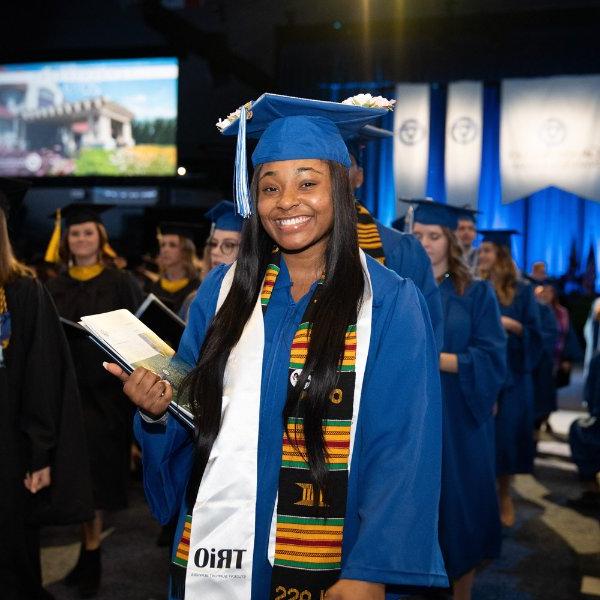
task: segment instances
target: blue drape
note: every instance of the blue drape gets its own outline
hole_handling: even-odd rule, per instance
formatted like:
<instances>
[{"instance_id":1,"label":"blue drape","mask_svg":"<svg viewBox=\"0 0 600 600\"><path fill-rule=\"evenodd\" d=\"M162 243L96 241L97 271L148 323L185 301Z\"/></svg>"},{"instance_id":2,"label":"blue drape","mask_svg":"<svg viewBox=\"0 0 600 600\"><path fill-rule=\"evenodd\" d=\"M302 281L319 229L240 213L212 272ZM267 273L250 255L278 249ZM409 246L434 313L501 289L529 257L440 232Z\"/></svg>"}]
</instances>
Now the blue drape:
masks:
<instances>
[{"instance_id":1,"label":"blue drape","mask_svg":"<svg viewBox=\"0 0 600 600\"><path fill-rule=\"evenodd\" d=\"M521 200L508 204L502 204L499 155L500 111L500 87L498 83L487 83L484 87L482 163L478 203L478 208L481 212L477 223L480 228L510 228L518 230L522 235L513 237L513 255L520 268L528 272L533 262L541 260L546 262L549 275L560 276L567 271L571 246L575 245L579 266L578 272L582 272L591 246L595 249L597 278L600 274L598 259L600 255L600 203L587 200L557 188L548 188ZM362 202L385 224L390 224L396 216L396 201L393 172L393 139L371 142L364 151L365 182L359 194ZM429 164L426 194L439 201L446 202L444 178L444 136L447 86L443 84L432 84L430 98L431 106ZM323 87L331 100L338 101L355 94L367 91L375 95L393 96L393 88L388 82L382 83L372 82L366 85L358 83L328 85ZM393 116L389 113L379 125L389 129L393 128Z\"/></svg>"}]
</instances>

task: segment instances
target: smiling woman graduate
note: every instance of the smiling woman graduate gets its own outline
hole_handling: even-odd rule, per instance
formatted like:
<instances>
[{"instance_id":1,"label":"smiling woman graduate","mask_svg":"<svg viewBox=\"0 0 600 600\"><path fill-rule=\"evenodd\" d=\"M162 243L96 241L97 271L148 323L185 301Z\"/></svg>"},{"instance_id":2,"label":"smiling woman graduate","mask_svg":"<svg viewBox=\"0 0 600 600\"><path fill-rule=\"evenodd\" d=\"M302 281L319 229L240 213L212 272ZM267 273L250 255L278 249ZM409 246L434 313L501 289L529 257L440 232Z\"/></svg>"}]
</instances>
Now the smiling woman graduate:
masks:
<instances>
[{"instance_id":1,"label":"smiling woman graduate","mask_svg":"<svg viewBox=\"0 0 600 600\"><path fill-rule=\"evenodd\" d=\"M170 598L255 599L384 599L386 584L443 586L447 583L437 539L441 449L441 407L436 346L425 303L413 283L399 277L359 250L356 232L356 212L348 176L349 156L341 135L380 116L385 110L265 94L224 124L224 134L238 135L237 203L248 216L236 264L215 268L202 283L177 354L195 367L187 381L197 423L193 437L164 411L173 391L152 372L138 369L128 379L115 364L106 367L125 382L124 390L146 414L136 417L137 434L143 449L146 492L153 512L162 523L180 514L174 547ZM254 173L251 188L244 182L245 132L260 138L253 155Z\"/></svg>"}]
</instances>

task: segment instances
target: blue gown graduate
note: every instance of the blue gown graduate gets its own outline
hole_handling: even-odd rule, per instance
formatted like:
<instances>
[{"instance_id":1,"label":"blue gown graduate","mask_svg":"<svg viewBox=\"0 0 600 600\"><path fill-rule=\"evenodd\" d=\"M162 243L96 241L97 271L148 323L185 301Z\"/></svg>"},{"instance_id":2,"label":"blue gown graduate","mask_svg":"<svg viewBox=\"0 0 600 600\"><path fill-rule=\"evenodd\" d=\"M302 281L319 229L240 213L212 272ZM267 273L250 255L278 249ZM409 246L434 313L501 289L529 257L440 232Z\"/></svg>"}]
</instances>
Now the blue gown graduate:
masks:
<instances>
[{"instance_id":1,"label":"blue gown graduate","mask_svg":"<svg viewBox=\"0 0 600 600\"><path fill-rule=\"evenodd\" d=\"M372 259L367 259L373 290L372 330L349 480L342 557L342 578L417 586L446 586L447 582L437 536L437 510L439 499L441 459L441 408L437 352L425 302L412 282L401 279ZM272 568L267 558L270 526L276 499L281 460L282 410L286 400L290 349L293 338L315 287L297 303L292 299L289 275L283 259L264 320L265 329L258 448L258 473L252 589L252 600L268 599ZM144 486L152 512L162 524L179 515L176 539L180 536L186 511L185 490L193 459L192 440L187 431L173 418L168 417L166 425L145 423L138 415L134 427L144 455ZM190 310L190 317L177 354L188 363L195 364L208 326L215 311L220 286L228 267L220 266L206 277Z\"/></svg>"},{"instance_id":2,"label":"blue gown graduate","mask_svg":"<svg viewBox=\"0 0 600 600\"><path fill-rule=\"evenodd\" d=\"M532 372L539 362L542 349L542 336L538 304L534 296L532 287L524 282L518 281L515 295L511 304L507 306L500 303L501 314L519 321L523 327L523 334L519 336L508 332L507 359L508 370L506 380L498 401L498 412L496 418L496 441L497 475L510 475L520 473L531 473L533 469L534 449L533 433L534 427L534 396Z\"/></svg>"},{"instance_id":3,"label":"blue gown graduate","mask_svg":"<svg viewBox=\"0 0 600 600\"><path fill-rule=\"evenodd\" d=\"M439 286L444 312L444 341L443 352L456 354L458 358L458 374L442 372L441 376L443 403L443 440L442 489L440 507L440 540L447 573L450 579L460 578L484 560L500 556L501 532L495 481L495 431L493 407L506 376L506 336L501 325L498 304L491 286L485 281L473 281L461 296L457 293L450 277L446 277Z\"/></svg>"}]
</instances>

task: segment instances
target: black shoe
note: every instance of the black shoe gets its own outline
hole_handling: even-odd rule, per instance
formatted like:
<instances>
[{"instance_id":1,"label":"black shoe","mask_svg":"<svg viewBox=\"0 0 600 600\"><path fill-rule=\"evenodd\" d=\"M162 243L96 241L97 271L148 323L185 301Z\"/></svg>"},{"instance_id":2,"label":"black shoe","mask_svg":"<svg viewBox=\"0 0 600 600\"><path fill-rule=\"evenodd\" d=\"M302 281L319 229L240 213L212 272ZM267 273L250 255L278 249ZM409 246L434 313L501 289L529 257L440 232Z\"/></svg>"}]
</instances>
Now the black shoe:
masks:
<instances>
[{"instance_id":1,"label":"black shoe","mask_svg":"<svg viewBox=\"0 0 600 600\"><path fill-rule=\"evenodd\" d=\"M582 510L600 510L600 493L588 490L583 492L580 497L573 499L567 500L567 505L572 508Z\"/></svg>"},{"instance_id":2,"label":"black shoe","mask_svg":"<svg viewBox=\"0 0 600 600\"><path fill-rule=\"evenodd\" d=\"M80 598L90 598L96 596L100 586L101 574L101 548L94 550L85 550L78 581L78 590Z\"/></svg>"},{"instance_id":3,"label":"black shoe","mask_svg":"<svg viewBox=\"0 0 600 600\"><path fill-rule=\"evenodd\" d=\"M83 545L81 545L78 560L75 566L66 576L63 581L64 584L69 587L75 586L78 583L83 561L84 552Z\"/></svg>"}]
</instances>

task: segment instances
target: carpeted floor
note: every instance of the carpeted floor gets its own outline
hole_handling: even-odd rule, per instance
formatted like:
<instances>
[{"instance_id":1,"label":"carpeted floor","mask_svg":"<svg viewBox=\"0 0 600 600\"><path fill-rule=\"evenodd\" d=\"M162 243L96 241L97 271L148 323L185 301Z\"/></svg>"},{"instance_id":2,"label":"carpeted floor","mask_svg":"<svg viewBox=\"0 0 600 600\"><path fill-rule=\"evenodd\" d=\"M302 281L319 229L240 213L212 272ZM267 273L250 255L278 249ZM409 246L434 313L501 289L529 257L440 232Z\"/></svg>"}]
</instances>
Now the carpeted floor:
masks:
<instances>
[{"instance_id":1,"label":"carpeted floor","mask_svg":"<svg viewBox=\"0 0 600 600\"><path fill-rule=\"evenodd\" d=\"M545 436L538 446L535 476L519 476L515 483L515 496L518 512L517 524L505 535L502 557L479 572L475 582L473 600L571 600L600 598L600 515L579 513L565 506L566 499L579 494L575 468L569 459L568 446L563 439L572 420L581 413L581 376L576 376L572 385L561 392L559 402L562 410L552 416L552 425L557 437ZM132 484L130 509L107 516L107 528L103 548L103 584L97 600L165 600L168 569L167 549L154 545L160 528L152 519L145 504L140 483ZM75 600L78 594L59 582L76 562L78 551L78 528L48 528L43 532L42 553L44 579L56 600Z\"/></svg>"}]
</instances>

